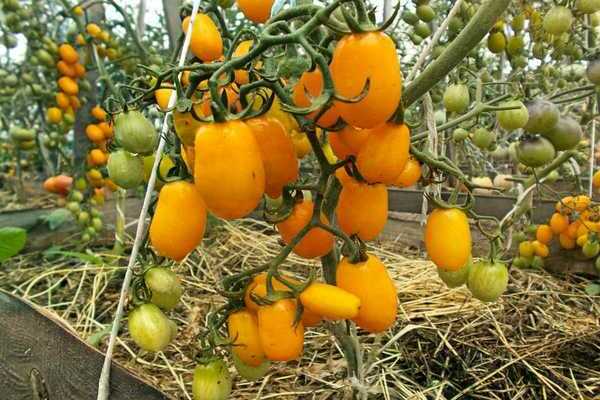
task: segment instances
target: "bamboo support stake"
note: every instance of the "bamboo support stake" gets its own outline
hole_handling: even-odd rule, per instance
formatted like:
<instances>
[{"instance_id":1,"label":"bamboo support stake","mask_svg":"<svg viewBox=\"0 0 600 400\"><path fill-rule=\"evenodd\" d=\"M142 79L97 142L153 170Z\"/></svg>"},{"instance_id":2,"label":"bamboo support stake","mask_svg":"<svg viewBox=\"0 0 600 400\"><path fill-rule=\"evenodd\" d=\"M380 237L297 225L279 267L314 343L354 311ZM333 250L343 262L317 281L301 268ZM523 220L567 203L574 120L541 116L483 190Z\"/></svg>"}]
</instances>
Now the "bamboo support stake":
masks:
<instances>
[{"instance_id":1,"label":"bamboo support stake","mask_svg":"<svg viewBox=\"0 0 600 400\"><path fill-rule=\"evenodd\" d=\"M124 307L133 273L133 269L144 237L145 229L145 224L152 194L156 181L158 168L166 142L166 138L169 128L168 119L172 113L166 113L164 117L160 136L160 140L156 151L155 158L146 190L137 226L135 239L129 260L126 273L123 281L118 304L113 323L102 371L99 379L99 383L97 400L108 400L110 392L110 373L112 358L121 321L123 315ZM182 49L179 60L179 68L184 66L191 39L191 34L194 21L198 12L200 0L194 0L189 26ZM169 101L169 109L176 105L177 97L176 91L172 91Z\"/></svg>"}]
</instances>

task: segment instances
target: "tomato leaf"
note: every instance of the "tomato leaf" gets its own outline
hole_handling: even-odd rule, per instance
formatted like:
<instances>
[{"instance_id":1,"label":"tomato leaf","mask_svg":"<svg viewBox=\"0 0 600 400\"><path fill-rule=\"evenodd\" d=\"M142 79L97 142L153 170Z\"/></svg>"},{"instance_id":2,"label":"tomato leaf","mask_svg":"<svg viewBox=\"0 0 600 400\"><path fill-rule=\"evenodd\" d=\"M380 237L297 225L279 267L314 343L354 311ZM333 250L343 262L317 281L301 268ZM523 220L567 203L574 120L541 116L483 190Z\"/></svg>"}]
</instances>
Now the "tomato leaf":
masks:
<instances>
[{"instance_id":1,"label":"tomato leaf","mask_svg":"<svg viewBox=\"0 0 600 400\"><path fill-rule=\"evenodd\" d=\"M42 220L48 224L50 230L53 231L57 229L61 226L68 222L72 221L73 219L71 212L64 208L60 208L43 217L42 216Z\"/></svg>"},{"instance_id":2,"label":"tomato leaf","mask_svg":"<svg viewBox=\"0 0 600 400\"><path fill-rule=\"evenodd\" d=\"M592 283L588 285L587 285L585 289L585 292L590 296L595 296L600 295L600 284Z\"/></svg>"},{"instance_id":3,"label":"tomato leaf","mask_svg":"<svg viewBox=\"0 0 600 400\"><path fill-rule=\"evenodd\" d=\"M8 227L4 228L0 228L0 262L4 261L13 256L19 253L24 247L26 243L27 237L27 233L23 228Z\"/></svg>"}]
</instances>

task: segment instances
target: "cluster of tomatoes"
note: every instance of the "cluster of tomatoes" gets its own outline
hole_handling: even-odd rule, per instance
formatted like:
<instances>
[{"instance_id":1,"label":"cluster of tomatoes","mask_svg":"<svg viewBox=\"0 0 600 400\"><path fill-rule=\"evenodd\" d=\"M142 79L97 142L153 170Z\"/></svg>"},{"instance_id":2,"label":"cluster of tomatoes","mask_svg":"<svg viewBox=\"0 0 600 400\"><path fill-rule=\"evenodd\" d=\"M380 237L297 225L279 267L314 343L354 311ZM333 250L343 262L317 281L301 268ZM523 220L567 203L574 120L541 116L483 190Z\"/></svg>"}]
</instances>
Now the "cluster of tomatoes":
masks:
<instances>
[{"instance_id":1,"label":"cluster of tomatoes","mask_svg":"<svg viewBox=\"0 0 600 400\"><path fill-rule=\"evenodd\" d=\"M520 232L514 236L519 245L518 256L514 258L513 265L522 268L544 268L544 258L549 257L550 251L549 246L553 239L557 240L560 247L565 250L572 250L579 249L584 259L594 259L600 252L600 242L598 238L598 232L600 232L600 211L587 195L566 196L556 203L556 212L552 215L547 224L529 226L525 232ZM528 234L536 236L534 240L528 240ZM600 265L598 259L595 264Z\"/></svg>"}]
</instances>

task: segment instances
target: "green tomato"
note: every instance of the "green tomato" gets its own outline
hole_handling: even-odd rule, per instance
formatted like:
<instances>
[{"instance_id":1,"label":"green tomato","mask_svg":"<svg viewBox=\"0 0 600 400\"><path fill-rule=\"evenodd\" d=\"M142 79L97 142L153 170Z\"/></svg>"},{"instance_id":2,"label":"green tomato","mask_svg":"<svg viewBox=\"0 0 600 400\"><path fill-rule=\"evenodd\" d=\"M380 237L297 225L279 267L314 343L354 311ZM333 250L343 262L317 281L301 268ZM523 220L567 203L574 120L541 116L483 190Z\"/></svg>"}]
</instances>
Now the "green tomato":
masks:
<instances>
[{"instance_id":1,"label":"green tomato","mask_svg":"<svg viewBox=\"0 0 600 400\"><path fill-rule=\"evenodd\" d=\"M527 240L527 236L525 232L521 231L519 231L515 233L514 232L513 239L516 243L520 243L525 241Z\"/></svg>"},{"instance_id":2,"label":"green tomato","mask_svg":"<svg viewBox=\"0 0 600 400\"><path fill-rule=\"evenodd\" d=\"M78 215L77 219L80 224L85 224L89 221L90 217L89 213L85 211L81 211Z\"/></svg>"},{"instance_id":3,"label":"green tomato","mask_svg":"<svg viewBox=\"0 0 600 400\"><path fill-rule=\"evenodd\" d=\"M589 62L589 63L586 70L586 75L589 81L599 86L600 82L600 60L593 60Z\"/></svg>"},{"instance_id":4,"label":"green tomato","mask_svg":"<svg viewBox=\"0 0 600 400\"><path fill-rule=\"evenodd\" d=\"M454 130L452 134L452 139L457 142L459 142L463 141L468 138L469 133L468 132L468 131L462 128L458 128Z\"/></svg>"},{"instance_id":5,"label":"green tomato","mask_svg":"<svg viewBox=\"0 0 600 400\"><path fill-rule=\"evenodd\" d=\"M506 51L509 55L514 56L520 55L522 52L525 46L524 40L523 36L519 35L518 35L511 37L508 42L506 47Z\"/></svg>"},{"instance_id":6,"label":"green tomato","mask_svg":"<svg viewBox=\"0 0 600 400\"><path fill-rule=\"evenodd\" d=\"M482 150L489 150L494 143L496 139L496 134L493 132L485 128L478 128L473 134L472 141L475 146Z\"/></svg>"},{"instance_id":7,"label":"green tomato","mask_svg":"<svg viewBox=\"0 0 600 400\"><path fill-rule=\"evenodd\" d=\"M201 364L195 368L192 386L193 396L194 400L227 400L231 394L232 386L232 379L226 365L222 359L216 359L207 363Z\"/></svg>"},{"instance_id":8,"label":"green tomato","mask_svg":"<svg viewBox=\"0 0 600 400\"><path fill-rule=\"evenodd\" d=\"M520 257L515 257L512 262L513 266L520 269L524 269L528 268L531 264L531 259L526 257L522 257L518 256Z\"/></svg>"},{"instance_id":9,"label":"green tomato","mask_svg":"<svg viewBox=\"0 0 600 400\"><path fill-rule=\"evenodd\" d=\"M139 306L129 313L128 324L129 333L136 344L145 351L156 352L161 351L167 347L173 338L172 327L168 319L158 306L152 304L144 304Z\"/></svg>"},{"instance_id":10,"label":"green tomato","mask_svg":"<svg viewBox=\"0 0 600 400\"><path fill-rule=\"evenodd\" d=\"M435 18L436 14L435 10L429 5L428 4L424 4L417 7L416 12L417 15L420 20L427 23L432 21Z\"/></svg>"},{"instance_id":11,"label":"green tomato","mask_svg":"<svg viewBox=\"0 0 600 400\"><path fill-rule=\"evenodd\" d=\"M144 155L152 154L158 142L158 136L154 126L140 111L129 111L119 114L115 119L115 123L114 128L116 141L126 150L132 153Z\"/></svg>"},{"instance_id":12,"label":"green tomato","mask_svg":"<svg viewBox=\"0 0 600 400\"><path fill-rule=\"evenodd\" d=\"M414 25L418 23L419 21L419 17L414 13L410 11L405 11L402 15L402 20L408 24L410 25Z\"/></svg>"},{"instance_id":13,"label":"green tomato","mask_svg":"<svg viewBox=\"0 0 600 400\"><path fill-rule=\"evenodd\" d=\"M456 271L446 271L442 269L437 268L438 275L442 281L446 284L448 288L454 288L459 287L466 283L468 277L469 271L472 265L472 260L469 260L462 268Z\"/></svg>"},{"instance_id":14,"label":"green tomato","mask_svg":"<svg viewBox=\"0 0 600 400\"><path fill-rule=\"evenodd\" d=\"M66 209L70 211L71 213L75 214L79 214L80 210L80 206L78 202L72 201L66 204Z\"/></svg>"},{"instance_id":15,"label":"green tomato","mask_svg":"<svg viewBox=\"0 0 600 400\"><path fill-rule=\"evenodd\" d=\"M496 300L507 290L509 276L508 271L505 265L499 262L493 263L481 261L473 264L469 272L467 282L467 286L474 297L484 302L491 302Z\"/></svg>"},{"instance_id":16,"label":"green tomato","mask_svg":"<svg viewBox=\"0 0 600 400\"><path fill-rule=\"evenodd\" d=\"M575 3L575 8L580 12L586 14L592 14L598 11L600 11L600 0L577 0Z\"/></svg>"},{"instance_id":17,"label":"green tomato","mask_svg":"<svg viewBox=\"0 0 600 400\"><path fill-rule=\"evenodd\" d=\"M598 257L597 259L596 257L595 263L595 267L596 271L600 274L600 257Z\"/></svg>"},{"instance_id":18,"label":"green tomato","mask_svg":"<svg viewBox=\"0 0 600 400\"><path fill-rule=\"evenodd\" d=\"M470 97L469 90L467 86L462 84L455 84L447 87L444 93L443 99L444 105L447 111L451 112L462 113L466 111L470 103Z\"/></svg>"},{"instance_id":19,"label":"green tomato","mask_svg":"<svg viewBox=\"0 0 600 400\"><path fill-rule=\"evenodd\" d=\"M266 375L270 369L271 365L270 361L266 359L258 366L254 367L244 363L235 353L231 353L233 363L239 375L243 378L250 381L254 381L260 379Z\"/></svg>"},{"instance_id":20,"label":"green tomato","mask_svg":"<svg viewBox=\"0 0 600 400\"><path fill-rule=\"evenodd\" d=\"M497 112L497 119L500 126L507 131L511 131L523 128L527 123L529 118L529 114L527 108L521 101L516 100L514 101L510 101L500 104L501 107L519 107L512 110L503 110Z\"/></svg>"},{"instance_id":21,"label":"green tomato","mask_svg":"<svg viewBox=\"0 0 600 400\"><path fill-rule=\"evenodd\" d=\"M543 137L534 137L531 136L522 138L517 148L517 155L519 162L528 167L537 168L550 163L556 157L556 150L550 141Z\"/></svg>"},{"instance_id":22,"label":"green tomato","mask_svg":"<svg viewBox=\"0 0 600 400\"><path fill-rule=\"evenodd\" d=\"M154 267L150 269L145 273L144 278L146 284L152 295L150 301L162 309L167 310L171 310L178 304L183 292L183 288L180 280L174 272L167 268Z\"/></svg>"},{"instance_id":23,"label":"green tomato","mask_svg":"<svg viewBox=\"0 0 600 400\"><path fill-rule=\"evenodd\" d=\"M540 134L551 130L557 123L560 117L559 111L557 106L551 102L537 99L527 104L529 118L524 128L527 132Z\"/></svg>"},{"instance_id":24,"label":"green tomato","mask_svg":"<svg viewBox=\"0 0 600 400\"><path fill-rule=\"evenodd\" d=\"M422 38L426 38L430 36L432 32L430 27L427 23L420 21L419 20L414 27L414 31L418 36Z\"/></svg>"},{"instance_id":25,"label":"green tomato","mask_svg":"<svg viewBox=\"0 0 600 400\"><path fill-rule=\"evenodd\" d=\"M497 31L498 32L493 32L488 35L487 44L489 51L495 54L499 54L503 52L506 48L507 43L506 38L503 32Z\"/></svg>"},{"instance_id":26,"label":"green tomato","mask_svg":"<svg viewBox=\"0 0 600 400\"><path fill-rule=\"evenodd\" d=\"M91 226L98 232L102 231L103 227L103 223L101 219L101 218L96 217L92 219L92 221Z\"/></svg>"},{"instance_id":27,"label":"green tomato","mask_svg":"<svg viewBox=\"0 0 600 400\"><path fill-rule=\"evenodd\" d=\"M543 258L538 256L534 256L532 259L530 264L532 269L543 269L544 267L544 260Z\"/></svg>"},{"instance_id":28,"label":"green tomato","mask_svg":"<svg viewBox=\"0 0 600 400\"><path fill-rule=\"evenodd\" d=\"M78 190L75 190L71 192L71 200L75 202L79 202L83 201L84 197L83 193L82 192Z\"/></svg>"},{"instance_id":29,"label":"green tomato","mask_svg":"<svg viewBox=\"0 0 600 400\"><path fill-rule=\"evenodd\" d=\"M555 126L549 131L543 134L552 144L557 151L562 151L575 148L580 142L583 136L583 132L579 123L571 117L561 117Z\"/></svg>"},{"instance_id":30,"label":"green tomato","mask_svg":"<svg viewBox=\"0 0 600 400\"><path fill-rule=\"evenodd\" d=\"M124 150L119 150L110 154L107 165L107 168L110 179L117 185L126 189L131 189L140 185L144 179L144 165L143 158L132 154Z\"/></svg>"},{"instance_id":31,"label":"green tomato","mask_svg":"<svg viewBox=\"0 0 600 400\"><path fill-rule=\"evenodd\" d=\"M554 35L559 35L566 32L570 31L573 20L573 16L571 11L569 8L562 6L554 6L548 11L543 20L543 29L547 32Z\"/></svg>"},{"instance_id":32,"label":"green tomato","mask_svg":"<svg viewBox=\"0 0 600 400\"><path fill-rule=\"evenodd\" d=\"M588 240L584 245L582 248L582 253L588 258L593 258L597 256L600 252L600 244L596 241L592 241Z\"/></svg>"}]
</instances>

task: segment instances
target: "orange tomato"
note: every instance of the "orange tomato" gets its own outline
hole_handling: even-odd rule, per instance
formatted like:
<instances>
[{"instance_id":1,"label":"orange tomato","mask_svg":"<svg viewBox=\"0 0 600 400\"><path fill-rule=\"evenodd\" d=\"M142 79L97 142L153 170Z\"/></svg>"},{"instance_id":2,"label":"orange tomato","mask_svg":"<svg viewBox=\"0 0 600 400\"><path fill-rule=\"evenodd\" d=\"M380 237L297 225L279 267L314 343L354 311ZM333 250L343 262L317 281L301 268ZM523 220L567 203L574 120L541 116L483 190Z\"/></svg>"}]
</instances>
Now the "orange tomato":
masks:
<instances>
[{"instance_id":1,"label":"orange tomato","mask_svg":"<svg viewBox=\"0 0 600 400\"><path fill-rule=\"evenodd\" d=\"M187 168L189 173L192 175L194 174L194 168L195 148L192 146L187 146L183 144L181 144L181 148L180 153Z\"/></svg>"},{"instance_id":2,"label":"orange tomato","mask_svg":"<svg viewBox=\"0 0 600 400\"><path fill-rule=\"evenodd\" d=\"M74 71L77 78L81 78L85 76L86 72L86 70L84 66L81 64L77 63L73 65L73 67Z\"/></svg>"},{"instance_id":3,"label":"orange tomato","mask_svg":"<svg viewBox=\"0 0 600 400\"><path fill-rule=\"evenodd\" d=\"M553 236L553 232L551 227L548 225L542 224L538 226L536 233L536 238L540 243L547 244L551 242Z\"/></svg>"},{"instance_id":4,"label":"orange tomato","mask_svg":"<svg viewBox=\"0 0 600 400\"><path fill-rule=\"evenodd\" d=\"M576 242L574 238L565 233L561 233L560 235L559 233L559 242L562 248L567 249L574 249L576 246Z\"/></svg>"},{"instance_id":5,"label":"orange tomato","mask_svg":"<svg viewBox=\"0 0 600 400\"><path fill-rule=\"evenodd\" d=\"M207 212L205 204L200 193L194 184L184 181L176 181L163 186L159 194L156 210L151 222L149 231L151 244L159 254L177 261L181 260L198 246L202 240L206 226Z\"/></svg>"},{"instance_id":6,"label":"orange tomato","mask_svg":"<svg viewBox=\"0 0 600 400\"><path fill-rule=\"evenodd\" d=\"M217 27L211 18L207 14L198 13L195 18L192 30L192 35L190 45L190 49L194 55L204 62L213 61L218 59L223 56L223 43L221 35ZM190 17L186 17L182 23L182 28L183 32L187 32L190 21Z\"/></svg>"},{"instance_id":7,"label":"orange tomato","mask_svg":"<svg viewBox=\"0 0 600 400\"><path fill-rule=\"evenodd\" d=\"M170 99L171 96L174 91L173 89L165 88L160 88L162 89L157 89L154 93L156 102L162 111L166 111L168 108L169 103Z\"/></svg>"},{"instance_id":8,"label":"orange tomato","mask_svg":"<svg viewBox=\"0 0 600 400\"><path fill-rule=\"evenodd\" d=\"M70 101L69 96L62 92L58 92L57 94L56 92L55 98L57 105L63 110L65 110L70 107Z\"/></svg>"},{"instance_id":9,"label":"orange tomato","mask_svg":"<svg viewBox=\"0 0 600 400\"><path fill-rule=\"evenodd\" d=\"M70 96L69 99L71 108L72 106L73 110L75 110L79 109L81 107L81 103L78 97L76 96Z\"/></svg>"},{"instance_id":10,"label":"orange tomato","mask_svg":"<svg viewBox=\"0 0 600 400\"><path fill-rule=\"evenodd\" d=\"M49 123L56 124L62 122L63 114L61 109L56 107L49 107L47 111L47 119Z\"/></svg>"},{"instance_id":11,"label":"orange tomato","mask_svg":"<svg viewBox=\"0 0 600 400\"><path fill-rule=\"evenodd\" d=\"M410 155L405 167L401 174L397 177L395 181L394 186L401 188L411 187L417 183L421 178L422 173L421 164L415 159Z\"/></svg>"},{"instance_id":12,"label":"orange tomato","mask_svg":"<svg viewBox=\"0 0 600 400\"><path fill-rule=\"evenodd\" d=\"M250 50L253 44L253 40L246 40L241 42L240 42L234 51L232 57L237 58L245 56ZM249 81L249 72L243 69L237 69L234 71L235 77L235 82L239 85L247 84Z\"/></svg>"},{"instance_id":13,"label":"orange tomato","mask_svg":"<svg viewBox=\"0 0 600 400\"><path fill-rule=\"evenodd\" d=\"M114 130L112 126L106 122L102 122L96 125L99 127L102 132L105 139L113 138L114 134Z\"/></svg>"},{"instance_id":14,"label":"orange tomato","mask_svg":"<svg viewBox=\"0 0 600 400\"><path fill-rule=\"evenodd\" d=\"M396 289L384 264L374 255L368 253L366 261L353 264L345 257L337 266L336 275L337 286L357 296L360 300L360 308L357 316L353 319L358 326L367 331L373 333L381 332L391 327L396 319L398 302Z\"/></svg>"},{"instance_id":15,"label":"orange tomato","mask_svg":"<svg viewBox=\"0 0 600 400\"><path fill-rule=\"evenodd\" d=\"M293 142L289 135L287 134L283 125L277 120L273 118L263 117L248 119L247 124L251 128L257 143L259 147L265 173L265 193L272 198L278 198L282 193L283 186L294 181L298 178L298 163Z\"/></svg>"},{"instance_id":16,"label":"orange tomato","mask_svg":"<svg viewBox=\"0 0 600 400\"><path fill-rule=\"evenodd\" d=\"M66 63L69 64L74 64L78 62L79 60L79 55L75 49L70 45L66 43L64 43L60 45L58 50L60 58Z\"/></svg>"},{"instance_id":17,"label":"orange tomato","mask_svg":"<svg viewBox=\"0 0 600 400\"><path fill-rule=\"evenodd\" d=\"M257 316L246 309L242 309L229 315L228 320L228 331L230 340L232 340L232 352L240 358L244 363L255 367L261 365L265 358L265 355L259 338L258 321Z\"/></svg>"},{"instance_id":18,"label":"orange tomato","mask_svg":"<svg viewBox=\"0 0 600 400\"><path fill-rule=\"evenodd\" d=\"M364 144L368 139L370 130L356 128L349 125L336 132L329 132L328 139L334 153L339 159L345 159L352 155L357 156Z\"/></svg>"},{"instance_id":19,"label":"orange tomato","mask_svg":"<svg viewBox=\"0 0 600 400\"><path fill-rule=\"evenodd\" d=\"M238 120L221 123L214 123L201 126L196 135L195 144L195 182L209 210L218 216L225 219L232 219L244 217L256 208L262 197L265 187L265 172L259 147L252 131L246 123Z\"/></svg>"},{"instance_id":20,"label":"orange tomato","mask_svg":"<svg viewBox=\"0 0 600 400\"><path fill-rule=\"evenodd\" d=\"M576 211L580 213L584 211L589 207L591 203L591 199L586 195L581 195L577 196L573 199L574 203L574 207Z\"/></svg>"},{"instance_id":21,"label":"orange tomato","mask_svg":"<svg viewBox=\"0 0 600 400\"><path fill-rule=\"evenodd\" d=\"M369 84L367 96L357 102L351 103L335 102L335 107L339 114L348 124L361 128L374 128L384 123L390 119L396 110L400 102L402 90L402 76L394 42L389 36L382 32L369 32L345 35L336 45L330 67L337 94L346 98L356 98L361 94L368 80Z\"/></svg>"},{"instance_id":22,"label":"orange tomato","mask_svg":"<svg viewBox=\"0 0 600 400\"><path fill-rule=\"evenodd\" d=\"M471 245L472 245L470 228L468 218L464 212L455 208L446 209L438 208L431 213L428 218L425 230L425 243L428 255L438 268L448 271L458 271L467 263L471 255Z\"/></svg>"},{"instance_id":23,"label":"orange tomato","mask_svg":"<svg viewBox=\"0 0 600 400\"><path fill-rule=\"evenodd\" d=\"M381 184L372 185L360 182L346 174L345 170L341 169L336 173L342 184L342 188L336 209L336 215L339 226L347 235L356 235L361 239L365 241L374 240L383 230L387 221L388 215L388 192L386 186Z\"/></svg>"},{"instance_id":24,"label":"orange tomato","mask_svg":"<svg viewBox=\"0 0 600 400\"><path fill-rule=\"evenodd\" d=\"M536 255L540 257L545 258L549 255L549 249L547 245L537 240L536 240L532 242L532 246Z\"/></svg>"},{"instance_id":25,"label":"orange tomato","mask_svg":"<svg viewBox=\"0 0 600 400\"><path fill-rule=\"evenodd\" d=\"M321 228L311 228L308 232L293 249L293 252L302 257L311 259L323 256L330 252L334 244L334 238L331 233ZM294 238L311 220L313 215L313 201L304 198L303 200L295 204L293 211L288 218L276 225L278 231L282 237L283 241L287 244L291 243ZM328 223L323 215L320 222Z\"/></svg>"},{"instance_id":26,"label":"orange tomato","mask_svg":"<svg viewBox=\"0 0 600 400\"><path fill-rule=\"evenodd\" d=\"M86 43L84 36L82 34L78 34L76 37L76 44L80 45L81 46L85 45Z\"/></svg>"},{"instance_id":27,"label":"orange tomato","mask_svg":"<svg viewBox=\"0 0 600 400\"><path fill-rule=\"evenodd\" d=\"M357 296L347 291L336 286L317 282L315 282L310 285L300 294L299 298L303 306L314 313L330 320L354 319L358 314L361 302Z\"/></svg>"},{"instance_id":28,"label":"orange tomato","mask_svg":"<svg viewBox=\"0 0 600 400\"><path fill-rule=\"evenodd\" d=\"M553 233L556 234L560 234L564 232L568 228L569 224L569 220L568 216L563 215L557 212L553 214L549 222L550 228L551 228Z\"/></svg>"},{"instance_id":29,"label":"orange tomato","mask_svg":"<svg viewBox=\"0 0 600 400\"><path fill-rule=\"evenodd\" d=\"M322 94L323 88L323 77L322 72L318 67L311 71L307 71L302 74L298 82L294 87L292 93L293 100L296 106L301 107L309 107L311 104L311 98L317 98ZM339 118L339 114L335 107L332 106L324 113L320 116L316 123L320 126L325 127L329 127L335 124ZM314 120L321 111L320 109L307 115L307 118Z\"/></svg>"},{"instance_id":30,"label":"orange tomato","mask_svg":"<svg viewBox=\"0 0 600 400\"><path fill-rule=\"evenodd\" d=\"M246 17L250 20L256 23L264 23L270 18L272 6L273 6L274 0L237 0L237 4L239 8Z\"/></svg>"},{"instance_id":31,"label":"orange tomato","mask_svg":"<svg viewBox=\"0 0 600 400\"><path fill-rule=\"evenodd\" d=\"M60 75L69 76L67 77L75 78L76 76L76 72L73 65L68 64L63 60L61 60L57 62L56 66L58 71Z\"/></svg>"},{"instance_id":32,"label":"orange tomato","mask_svg":"<svg viewBox=\"0 0 600 400\"><path fill-rule=\"evenodd\" d=\"M196 120L190 112L181 113L176 110L173 113L173 122L175 129L176 134L184 145L192 147L194 146L195 137L197 132L205 123L200 121ZM199 116L203 116L202 111ZM193 107L199 108L197 105Z\"/></svg>"},{"instance_id":33,"label":"orange tomato","mask_svg":"<svg viewBox=\"0 0 600 400\"><path fill-rule=\"evenodd\" d=\"M103 131L96 125L92 124L90 124L86 126L86 135L91 142L97 143L103 141L105 138Z\"/></svg>"},{"instance_id":34,"label":"orange tomato","mask_svg":"<svg viewBox=\"0 0 600 400\"><path fill-rule=\"evenodd\" d=\"M270 305L260 306L258 313L258 323L260 342L267 358L272 361L290 361L299 358L303 352L304 334L304 327L301 320L294 326L297 305L293 299L282 299Z\"/></svg>"},{"instance_id":35,"label":"orange tomato","mask_svg":"<svg viewBox=\"0 0 600 400\"><path fill-rule=\"evenodd\" d=\"M564 233L572 239L574 240L577 238L577 234L578 230L581 225L581 221L580 220L576 220L571 223L568 227Z\"/></svg>"},{"instance_id":36,"label":"orange tomato","mask_svg":"<svg viewBox=\"0 0 600 400\"><path fill-rule=\"evenodd\" d=\"M597 189L600 188L600 171L596 171L593 176L592 181L593 187Z\"/></svg>"},{"instance_id":37,"label":"orange tomato","mask_svg":"<svg viewBox=\"0 0 600 400\"><path fill-rule=\"evenodd\" d=\"M58 85L61 90L68 95L73 96L78 94L79 92L79 88L77 83L71 78L67 76L62 76L58 81Z\"/></svg>"},{"instance_id":38,"label":"orange tomato","mask_svg":"<svg viewBox=\"0 0 600 400\"><path fill-rule=\"evenodd\" d=\"M100 121L105 121L107 115L103 108L97 105L91 109L91 115L95 118Z\"/></svg>"},{"instance_id":39,"label":"orange tomato","mask_svg":"<svg viewBox=\"0 0 600 400\"><path fill-rule=\"evenodd\" d=\"M357 166L362 176L370 183L383 183L387 185L393 185L398 177L405 168L409 157L410 137L409 128L405 125L397 125L388 123L371 130L367 139L357 157Z\"/></svg>"},{"instance_id":40,"label":"orange tomato","mask_svg":"<svg viewBox=\"0 0 600 400\"><path fill-rule=\"evenodd\" d=\"M573 196L567 196L557 202L555 207L557 212L568 215L569 214L573 211L575 205Z\"/></svg>"},{"instance_id":41,"label":"orange tomato","mask_svg":"<svg viewBox=\"0 0 600 400\"><path fill-rule=\"evenodd\" d=\"M98 38L100 35L102 31L102 30L97 24L91 23L86 26L86 32L91 36L94 38Z\"/></svg>"},{"instance_id":42,"label":"orange tomato","mask_svg":"<svg viewBox=\"0 0 600 400\"><path fill-rule=\"evenodd\" d=\"M531 241L524 241L520 243L519 244L519 253L521 257L523 257L527 258L532 257L535 253L535 249Z\"/></svg>"},{"instance_id":43,"label":"orange tomato","mask_svg":"<svg viewBox=\"0 0 600 400\"><path fill-rule=\"evenodd\" d=\"M106 164L108 160L108 157L106 153L99 149L92 149L89 154L90 155L90 159L93 165L97 166L101 166Z\"/></svg>"}]
</instances>

